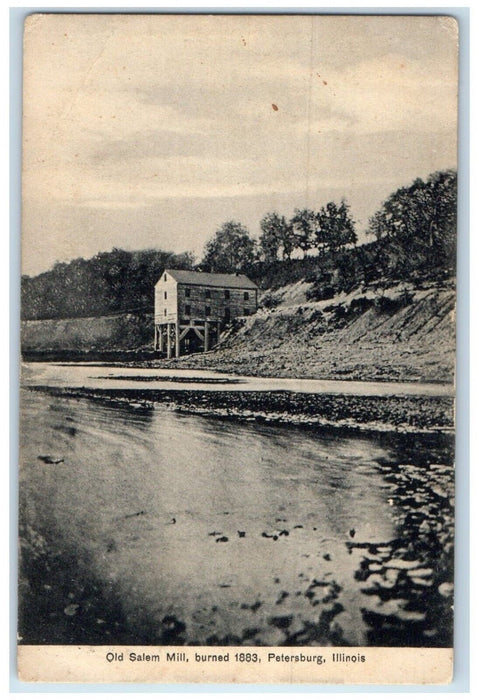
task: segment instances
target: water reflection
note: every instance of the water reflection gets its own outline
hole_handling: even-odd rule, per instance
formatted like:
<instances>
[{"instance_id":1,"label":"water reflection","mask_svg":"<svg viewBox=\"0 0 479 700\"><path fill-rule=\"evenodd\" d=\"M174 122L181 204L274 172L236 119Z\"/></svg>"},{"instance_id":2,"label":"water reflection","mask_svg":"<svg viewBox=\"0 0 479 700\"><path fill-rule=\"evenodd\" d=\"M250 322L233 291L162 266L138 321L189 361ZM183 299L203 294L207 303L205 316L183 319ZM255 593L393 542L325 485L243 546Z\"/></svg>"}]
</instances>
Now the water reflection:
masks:
<instances>
[{"instance_id":1,"label":"water reflection","mask_svg":"<svg viewBox=\"0 0 479 700\"><path fill-rule=\"evenodd\" d=\"M21 513L23 542L24 642L35 642L41 628L43 643L156 643L277 645L284 644L450 644L450 603L453 475L449 444L432 435L421 439L354 437L323 431L236 423L179 414L164 408L138 410L90 401L54 398L28 391L23 395L21 494ZM29 615L35 607L40 610L41 624L29 627Z\"/></svg>"}]
</instances>

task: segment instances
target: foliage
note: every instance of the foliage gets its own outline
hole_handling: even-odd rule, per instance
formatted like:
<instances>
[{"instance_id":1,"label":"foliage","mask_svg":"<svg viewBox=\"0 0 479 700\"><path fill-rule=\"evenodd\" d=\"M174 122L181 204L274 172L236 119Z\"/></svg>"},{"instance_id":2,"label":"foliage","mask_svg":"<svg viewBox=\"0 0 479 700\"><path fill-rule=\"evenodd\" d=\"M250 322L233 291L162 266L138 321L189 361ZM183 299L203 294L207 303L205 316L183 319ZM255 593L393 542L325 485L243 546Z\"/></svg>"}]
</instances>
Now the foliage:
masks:
<instances>
[{"instance_id":1,"label":"foliage","mask_svg":"<svg viewBox=\"0 0 479 700\"><path fill-rule=\"evenodd\" d=\"M329 202L316 211L309 209L295 209L291 220L275 211L265 214L260 223L261 233L258 243L251 237L247 228L235 221L226 221L206 244L203 259L196 269L224 273L245 272L264 289L274 289L304 279L312 284L307 296L311 299L327 299L340 292L349 292L363 285L381 282L442 280L454 273L456 232L457 174L451 170L433 173L426 180L416 179L410 186L400 188L390 195L370 220L368 233L375 238L374 242L356 247L355 225L346 202ZM195 261L190 253L178 254L159 250L127 251L115 248L110 252L103 252L88 260L79 258L69 263L58 263L49 271L32 278L27 276L22 277L22 316L26 319L63 318L101 315L125 311L152 312L154 303L154 286L164 267L192 269ZM303 260L294 255L298 250L303 252ZM318 252L314 257L308 253L314 249Z\"/></svg>"},{"instance_id":2,"label":"foliage","mask_svg":"<svg viewBox=\"0 0 479 700\"><path fill-rule=\"evenodd\" d=\"M317 225L316 213L310 209L295 209L293 218L290 220L293 227L294 235L294 245L302 250L305 257L314 246Z\"/></svg>"},{"instance_id":3,"label":"foliage","mask_svg":"<svg viewBox=\"0 0 479 700\"><path fill-rule=\"evenodd\" d=\"M214 237L207 242L200 266L203 271L222 273L246 272L255 260L255 242L250 236L247 228L238 222L228 221L216 232Z\"/></svg>"},{"instance_id":4,"label":"foliage","mask_svg":"<svg viewBox=\"0 0 479 700\"><path fill-rule=\"evenodd\" d=\"M314 278L313 285L306 293L306 297L311 300L319 301L332 298L336 294L337 288L333 282L333 277L331 269L327 267L323 267L318 270Z\"/></svg>"},{"instance_id":5,"label":"foliage","mask_svg":"<svg viewBox=\"0 0 479 700\"><path fill-rule=\"evenodd\" d=\"M351 219L349 206L343 199L339 206L334 202L328 202L325 207L324 205L316 215L316 244L319 250L324 249L328 249L335 252L342 251L349 245L357 243L357 237L354 226L354 221Z\"/></svg>"},{"instance_id":6,"label":"foliage","mask_svg":"<svg viewBox=\"0 0 479 700\"><path fill-rule=\"evenodd\" d=\"M270 309L274 309L279 305L281 300L281 296L269 290L266 294L264 294L261 300L260 305L261 308Z\"/></svg>"},{"instance_id":7,"label":"foliage","mask_svg":"<svg viewBox=\"0 0 479 700\"><path fill-rule=\"evenodd\" d=\"M349 206L343 199L339 205L332 201L321 207L319 211L308 209L296 209L291 222L294 233L294 245L302 250L305 258L311 249L316 248L320 257L327 251L337 252L342 251L348 246L357 242L357 238L354 226L354 222L351 217Z\"/></svg>"},{"instance_id":8,"label":"foliage","mask_svg":"<svg viewBox=\"0 0 479 700\"><path fill-rule=\"evenodd\" d=\"M294 236L292 224L288 222L284 216L280 215L276 212L272 212L265 215L260 222L260 226L262 233L259 240L260 254L262 258L265 262L273 262L278 260L280 250L283 259L290 259L294 248Z\"/></svg>"},{"instance_id":9,"label":"foliage","mask_svg":"<svg viewBox=\"0 0 479 700\"><path fill-rule=\"evenodd\" d=\"M400 309L405 307L412 303L413 299L413 295L405 289L399 296L395 298L384 296L379 296L375 298L374 303L375 307L383 313L394 314Z\"/></svg>"},{"instance_id":10,"label":"foliage","mask_svg":"<svg viewBox=\"0 0 479 700\"><path fill-rule=\"evenodd\" d=\"M322 234L316 245L322 244L327 253L323 255L312 279L313 284L307 295L310 299L321 300L342 292L348 293L358 287L380 281L387 283L404 281L441 280L453 274L455 265L457 178L455 171L448 170L432 174L425 182L418 178L408 187L402 187L390 195L370 221L368 233L376 237L375 243L345 250L348 245L355 242L353 223L350 219L347 205L343 201L339 207L331 203L322 208L319 219L319 229L325 231L328 225L329 235Z\"/></svg>"},{"instance_id":11,"label":"foliage","mask_svg":"<svg viewBox=\"0 0 479 700\"><path fill-rule=\"evenodd\" d=\"M407 275L413 270L419 270L439 265L452 268L454 264L456 236L457 202L457 173L452 170L433 173L425 182L418 178L408 187L402 187L390 195L376 214L370 219L368 233L375 236L378 241L382 241L389 258L389 273Z\"/></svg>"},{"instance_id":12,"label":"foliage","mask_svg":"<svg viewBox=\"0 0 479 700\"><path fill-rule=\"evenodd\" d=\"M283 286L304 280L309 281L313 279L318 267L318 258L311 256L304 258L295 258L283 260L278 260L270 263L262 262L257 263L252 270L250 276L258 285L262 289L268 289L275 290Z\"/></svg>"},{"instance_id":13,"label":"foliage","mask_svg":"<svg viewBox=\"0 0 479 700\"><path fill-rule=\"evenodd\" d=\"M191 269L195 260L191 253L178 254L154 249L131 252L115 248L110 252L102 252L90 259L77 258L69 263L56 263L52 269L35 277L23 276L21 292L22 317L26 319L66 318L103 315L123 311L152 311L154 304L154 286L164 268L174 268Z\"/></svg>"}]
</instances>

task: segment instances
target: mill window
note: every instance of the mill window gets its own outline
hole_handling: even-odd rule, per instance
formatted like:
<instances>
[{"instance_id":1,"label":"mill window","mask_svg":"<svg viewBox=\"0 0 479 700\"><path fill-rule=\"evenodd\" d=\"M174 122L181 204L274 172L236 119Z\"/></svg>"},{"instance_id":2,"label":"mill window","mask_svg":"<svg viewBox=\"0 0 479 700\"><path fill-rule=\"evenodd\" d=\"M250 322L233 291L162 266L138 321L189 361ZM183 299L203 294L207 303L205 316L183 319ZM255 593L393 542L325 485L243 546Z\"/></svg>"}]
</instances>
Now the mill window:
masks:
<instances>
[{"instance_id":1,"label":"mill window","mask_svg":"<svg viewBox=\"0 0 479 700\"><path fill-rule=\"evenodd\" d=\"M244 292L244 300L249 300L249 294L248 292Z\"/></svg>"},{"instance_id":2,"label":"mill window","mask_svg":"<svg viewBox=\"0 0 479 700\"><path fill-rule=\"evenodd\" d=\"M244 309L244 316L248 316L249 314L249 309L245 308Z\"/></svg>"},{"instance_id":3,"label":"mill window","mask_svg":"<svg viewBox=\"0 0 479 700\"><path fill-rule=\"evenodd\" d=\"M211 292L210 290L206 290L206 291L205 295L207 299L210 299L211 297Z\"/></svg>"},{"instance_id":4,"label":"mill window","mask_svg":"<svg viewBox=\"0 0 479 700\"><path fill-rule=\"evenodd\" d=\"M225 291L224 289L224 293L225 299L230 299L230 291L226 289Z\"/></svg>"},{"instance_id":5,"label":"mill window","mask_svg":"<svg viewBox=\"0 0 479 700\"><path fill-rule=\"evenodd\" d=\"M230 308L225 308L224 317L226 321L229 321L231 317L231 313Z\"/></svg>"},{"instance_id":6,"label":"mill window","mask_svg":"<svg viewBox=\"0 0 479 700\"><path fill-rule=\"evenodd\" d=\"M211 308L210 306L206 306L205 309L205 314L207 317L211 315Z\"/></svg>"},{"instance_id":7,"label":"mill window","mask_svg":"<svg viewBox=\"0 0 479 700\"><path fill-rule=\"evenodd\" d=\"M185 305L185 314L186 316L190 316L191 314L191 306L189 305Z\"/></svg>"},{"instance_id":8,"label":"mill window","mask_svg":"<svg viewBox=\"0 0 479 700\"><path fill-rule=\"evenodd\" d=\"M165 273L164 278L165 283L167 280L167 276Z\"/></svg>"},{"instance_id":9,"label":"mill window","mask_svg":"<svg viewBox=\"0 0 479 700\"><path fill-rule=\"evenodd\" d=\"M165 290L164 294L164 298L166 301L167 297L167 293Z\"/></svg>"},{"instance_id":10,"label":"mill window","mask_svg":"<svg viewBox=\"0 0 479 700\"><path fill-rule=\"evenodd\" d=\"M190 296L190 290L191 289L187 288L185 290L185 297L189 298Z\"/></svg>"},{"instance_id":11,"label":"mill window","mask_svg":"<svg viewBox=\"0 0 479 700\"><path fill-rule=\"evenodd\" d=\"M165 307L164 312L165 317L167 314L167 310Z\"/></svg>"}]
</instances>

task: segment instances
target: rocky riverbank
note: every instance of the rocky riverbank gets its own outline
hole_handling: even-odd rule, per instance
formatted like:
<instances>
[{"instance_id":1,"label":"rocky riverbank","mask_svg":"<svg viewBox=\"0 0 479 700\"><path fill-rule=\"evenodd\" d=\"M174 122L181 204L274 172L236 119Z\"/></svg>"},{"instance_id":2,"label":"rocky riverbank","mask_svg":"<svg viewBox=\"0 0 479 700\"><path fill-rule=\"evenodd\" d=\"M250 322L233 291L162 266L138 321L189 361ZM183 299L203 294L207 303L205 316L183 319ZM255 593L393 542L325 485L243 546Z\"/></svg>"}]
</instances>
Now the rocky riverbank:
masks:
<instances>
[{"instance_id":1,"label":"rocky riverbank","mask_svg":"<svg viewBox=\"0 0 479 700\"><path fill-rule=\"evenodd\" d=\"M158 402L177 411L230 420L299 425L385 432L439 432L452 433L454 428L454 401L452 397L382 396L359 396L335 394L309 394L287 391L230 391L110 389L61 388L37 386L31 389L48 392L52 395L79 398L87 398L112 404L125 405L134 411L149 410Z\"/></svg>"}]
</instances>

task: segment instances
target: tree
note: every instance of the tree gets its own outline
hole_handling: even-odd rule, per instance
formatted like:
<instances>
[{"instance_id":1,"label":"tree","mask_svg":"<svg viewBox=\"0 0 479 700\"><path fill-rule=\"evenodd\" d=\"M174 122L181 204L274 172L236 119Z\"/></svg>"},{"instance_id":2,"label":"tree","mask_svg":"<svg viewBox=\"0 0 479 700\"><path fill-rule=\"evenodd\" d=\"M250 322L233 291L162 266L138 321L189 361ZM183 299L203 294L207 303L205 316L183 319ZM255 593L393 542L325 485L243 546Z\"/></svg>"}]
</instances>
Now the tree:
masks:
<instances>
[{"instance_id":1,"label":"tree","mask_svg":"<svg viewBox=\"0 0 479 700\"><path fill-rule=\"evenodd\" d=\"M382 241L404 270L423 263L434 264L452 264L455 248L457 208L457 174L452 169L431 174L425 182L418 178L408 187L400 188L390 195L370 220L368 233L375 236L378 241Z\"/></svg>"},{"instance_id":2,"label":"tree","mask_svg":"<svg viewBox=\"0 0 479 700\"><path fill-rule=\"evenodd\" d=\"M437 248L440 252L448 257L454 253L456 243L457 221L457 173L451 170L434 173L428 177L423 193L423 212L427 221L427 226L424 233L430 248Z\"/></svg>"},{"instance_id":3,"label":"tree","mask_svg":"<svg viewBox=\"0 0 479 700\"><path fill-rule=\"evenodd\" d=\"M304 257L306 257L309 250L314 247L314 241L316 229L316 214L313 210L307 209L295 209L291 222L294 232L296 246L300 248L303 252Z\"/></svg>"},{"instance_id":4,"label":"tree","mask_svg":"<svg viewBox=\"0 0 479 700\"><path fill-rule=\"evenodd\" d=\"M282 217L284 221L284 225L281 230L280 238L281 242L282 259L290 260L296 244L294 230L292 224Z\"/></svg>"},{"instance_id":5,"label":"tree","mask_svg":"<svg viewBox=\"0 0 479 700\"><path fill-rule=\"evenodd\" d=\"M283 259L289 259L294 248L294 237L292 225L288 222L284 216L280 216L276 211L265 215L260 222L262 233L259 240L260 251L263 257L266 262L273 262L277 260L280 249L282 254Z\"/></svg>"},{"instance_id":6,"label":"tree","mask_svg":"<svg viewBox=\"0 0 479 700\"><path fill-rule=\"evenodd\" d=\"M354 222L350 215L349 206L343 199L339 206L334 202L327 203L316 215L316 223L317 225L315 235L316 241L316 245L320 251L326 248L333 252L342 251L348 246L357 242L357 238L354 226Z\"/></svg>"},{"instance_id":7,"label":"tree","mask_svg":"<svg viewBox=\"0 0 479 700\"><path fill-rule=\"evenodd\" d=\"M227 273L231 273L244 271L255 261L255 242L250 236L247 228L238 222L228 221L223 224L220 229L216 231L215 236L209 240L206 244L203 258L200 265L203 270L212 272Z\"/></svg>"}]
</instances>

